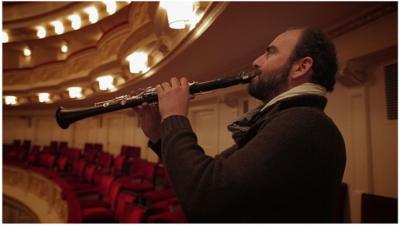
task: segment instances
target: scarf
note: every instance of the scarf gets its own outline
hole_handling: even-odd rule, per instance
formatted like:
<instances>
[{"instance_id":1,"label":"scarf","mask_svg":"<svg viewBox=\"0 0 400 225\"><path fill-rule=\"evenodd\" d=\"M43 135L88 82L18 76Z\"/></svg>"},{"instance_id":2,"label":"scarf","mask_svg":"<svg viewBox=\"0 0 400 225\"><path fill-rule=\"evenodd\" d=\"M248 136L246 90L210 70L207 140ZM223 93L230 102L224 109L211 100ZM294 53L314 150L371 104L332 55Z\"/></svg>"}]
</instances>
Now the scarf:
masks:
<instances>
[{"instance_id":1,"label":"scarf","mask_svg":"<svg viewBox=\"0 0 400 225\"><path fill-rule=\"evenodd\" d=\"M317 84L311 83L304 83L278 95L271 100L266 104L264 106L260 106L255 109L248 112L244 114L238 118L226 128L232 133L232 136L236 144L240 147L247 143L251 139L252 135L248 135L250 129L254 127L259 118L260 118L267 112L272 108L271 106L280 101L289 98L302 95L316 95L326 97L327 93L326 89L322 86Z\"/></svg>"}]
</instances>

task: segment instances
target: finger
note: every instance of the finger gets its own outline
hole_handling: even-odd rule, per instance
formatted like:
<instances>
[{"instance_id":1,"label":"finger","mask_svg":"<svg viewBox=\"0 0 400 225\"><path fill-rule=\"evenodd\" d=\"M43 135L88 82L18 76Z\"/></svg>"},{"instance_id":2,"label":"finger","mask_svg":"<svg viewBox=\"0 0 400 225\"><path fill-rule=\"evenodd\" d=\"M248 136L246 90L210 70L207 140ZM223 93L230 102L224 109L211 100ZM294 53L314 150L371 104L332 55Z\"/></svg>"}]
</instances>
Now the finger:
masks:
<instances>
[{"instance_id":1,"label":"finger","mask_svg":"<svg viewBox=\"0 0 400 225\"><path fill-rule=\"evenodd\" d=\"M161 84L161 88L162 87L164 91L167 91L171 89L171 87L169 83L168 82L164 82Z\"/></svg>"},{"instance_id":2,"label":"finger","mask_svg":"<svg viewBox=\"0 0 400 225\"><path fill-rule=\"evenodd\" d=\"M180 77L180 83L181 87L187 89L189 85L188 82L187 78L186 77L182 77L181 79Z\"/></svg>"},{"instance_id":3,"label":"finger","mask_svg":"<svg viewBox=\"0 0 400 225\"><path fill-rule=\"evenodd\" d=\"M143 88L138 88L138 89L130 91L130 94L133 95L138 95L142 93L145 89Z\"/></svg>"},{"instance_id":4,"label":"finger","mask_svg":"<svg viewBox=\"0 0 400 225\"><path fill-rule=\"evenodd\" d=\"M180 83L178 79L176 77L172 77L170 81L172 85L172 88L176 88L180 87Z\"/></svg>"},{"instance_id":5,"label":"finger","mask_svg":"<svg viewBox=\"0 0 400 225\"><path fill-rule=\"evenodd\" d=\"M159 97L161 97L163 94L163 89L159 83L158 86L157 84L155 88L158 96Z\"/></svg>"}]
</instances>

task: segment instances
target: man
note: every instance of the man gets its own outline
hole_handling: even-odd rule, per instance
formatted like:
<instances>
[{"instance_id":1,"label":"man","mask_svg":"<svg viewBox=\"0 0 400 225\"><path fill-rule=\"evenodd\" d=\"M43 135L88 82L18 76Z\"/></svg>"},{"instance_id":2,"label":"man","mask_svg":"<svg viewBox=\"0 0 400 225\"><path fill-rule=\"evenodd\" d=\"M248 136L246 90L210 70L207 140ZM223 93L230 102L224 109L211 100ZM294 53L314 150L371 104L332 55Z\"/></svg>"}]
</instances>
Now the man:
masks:
<instances>
[{"instance_id":1,"label":"man","mask_svg":"<svg viewBox=\"0 0 400 225\"><path fill-rule=\"evenodd\" d=\"M159 99L158 108L147 104L136 109L139 115L144 132L150 139L149 144L162 159L172 180L173 187L189 222L334 222L333 215L337 191L342 179L346 160L344 141L333 121L324 114L323 110L326 104L326 93L333 90L337 68L336 54L334 47L319 30L307 28L289 30L277 36L267 48L266 53L254 60L254 67L262 71L261 75L255 77L249 85L249 93L266 104L247 114L229 126L235 140L236 144L213 158L206 155L200 146L187 118L188 110L189 90L187 78L175 78L156 86Z\"/></svg>"}]
</instances>

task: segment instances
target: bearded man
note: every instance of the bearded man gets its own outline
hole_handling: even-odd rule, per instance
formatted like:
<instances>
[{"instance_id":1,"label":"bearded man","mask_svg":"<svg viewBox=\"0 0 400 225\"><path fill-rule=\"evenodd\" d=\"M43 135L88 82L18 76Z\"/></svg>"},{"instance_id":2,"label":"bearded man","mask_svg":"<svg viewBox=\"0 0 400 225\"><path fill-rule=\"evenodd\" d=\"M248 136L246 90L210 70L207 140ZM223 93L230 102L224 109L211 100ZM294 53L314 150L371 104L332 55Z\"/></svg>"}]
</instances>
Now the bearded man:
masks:
<instances>
[{"instance_id":1,"label":"bearded man","mask_svg":"<svg viewBox=\"0 0 400 225\"><path fill-rule=\"evenodd\" d=\"M173 187L184 212L189 222L334 222L335 200L342 180L346 158L344 141L338 129L330 118L323 111L327 102L326 93L333 90L337 68L335 47L319 29L303 28L289 30L277 36L268 46L265 53L257 58L252 65L263 73L253 79L248 87L249 94L265 103L261 106L245 115L227 127L233 134L235 145L214 157L207 156L197 142L196 136L187 117L188 112L189 86L186 78L175 78L156 86L159 101L158 106L143 105L136 108L144 133L150 138L149 145L161 158L172 181Z\"/></svg>"}]
</instances>

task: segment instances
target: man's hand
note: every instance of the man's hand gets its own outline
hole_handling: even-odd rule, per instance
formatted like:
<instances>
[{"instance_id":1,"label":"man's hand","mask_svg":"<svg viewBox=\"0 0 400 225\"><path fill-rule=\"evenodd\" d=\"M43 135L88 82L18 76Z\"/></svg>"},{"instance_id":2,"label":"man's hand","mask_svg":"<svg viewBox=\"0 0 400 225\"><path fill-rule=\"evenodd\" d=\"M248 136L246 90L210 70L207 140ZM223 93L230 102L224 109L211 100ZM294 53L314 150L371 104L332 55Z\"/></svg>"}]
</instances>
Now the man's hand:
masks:
<instances>
[{"instance_id":1,"label":"man's hand","mask_svg":"<svg viewBox=\"0 0 400 225\"><path fill-rule=\"evenodd\" d=\"M165 82L156 86L156 90L158 95L159 109L162 119L166 118L173 115L178 115L187 116L188 112L188 102L190 97L189 92L189 85L187 79L184 77L179 80L175 77L171 78L170 83Z\"/></svg>"},{"instance_id":2,"label":"man's hand","mask_svg":"<svg viewBox=\"0 0 400 225\"><path fill-rule=\"evenodd\" d=\"M133 108L136 112L138 115L140 125L145 135L150 139L152 143L156 143L161 137L160 131L161 123L161 118L158 105L156 104L152 104L144 103L141 105ZM132 94L135 95L144 90L145 89L140 89L134 93Z\"/></svg>"}]
</instances>

